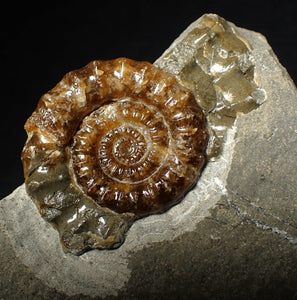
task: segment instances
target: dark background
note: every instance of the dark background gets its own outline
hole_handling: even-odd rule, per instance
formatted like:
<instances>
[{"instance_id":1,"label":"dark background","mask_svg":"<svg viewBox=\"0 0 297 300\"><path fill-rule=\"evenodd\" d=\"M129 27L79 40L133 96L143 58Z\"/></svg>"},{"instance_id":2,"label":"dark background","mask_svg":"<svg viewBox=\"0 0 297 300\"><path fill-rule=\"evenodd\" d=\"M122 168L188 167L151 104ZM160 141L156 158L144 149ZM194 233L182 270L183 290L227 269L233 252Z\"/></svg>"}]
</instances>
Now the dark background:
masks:
<instances>
[{"instance_id":1,"label":"dark background","mask_svg":"<svg viewBox=\"0 0 297 300\"><path fill-rule=\"evenodd\" d=\"M216 13L241 27L260 32L266 36L270 44L282 63L296 83L297 77L297 22L296 1L235 1L160 1L119 2L113 1L94 1L76 1L53 2L43 2L39 4L35 0L31 6L27 1L6 3L2 8L0 49L1 65L1 125L0 198L7 195L23 182L23 176L20 155L27 136L22 126L35 108L41 95L55 86L66 72L79 68L96 59L111 59L123 56L138 60L154 62L180 33L192 22L205 13Z\"/></svg>"}]
</instances>

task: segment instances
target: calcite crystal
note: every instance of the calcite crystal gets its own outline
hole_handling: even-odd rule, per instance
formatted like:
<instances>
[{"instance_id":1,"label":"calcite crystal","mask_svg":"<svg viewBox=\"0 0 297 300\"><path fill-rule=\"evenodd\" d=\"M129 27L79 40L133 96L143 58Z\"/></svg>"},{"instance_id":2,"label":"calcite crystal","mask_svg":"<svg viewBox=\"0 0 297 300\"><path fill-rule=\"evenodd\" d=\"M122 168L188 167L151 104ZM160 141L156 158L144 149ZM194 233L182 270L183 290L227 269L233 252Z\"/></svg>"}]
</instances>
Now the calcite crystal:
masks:
<instances>
[{"instance_id":1,"label":"calcite crystal","mask_svg":"<svg viewBox=\"0 0 297 300\"><path fill-rule=\"evenodd\" d=\"M95 248L106 249L118 247L124 240L125 234L134 220L151 214L163 212L180 201L184 196L197 182L204 164L208 135L204 116L191 92L179 85L174 77L145 62L137 62L124 58L109 61L94 61L81 69L68 73L56 87L41 97L36 109L25 125L28 134L28 138L22 154L27 190L34 200L42 216L53 224L59 231L62 243L66 250L76 254Z\"/></svg>"},{"instance_id":2,"label":"calcite crystal","mask_svg":"<svg viewBox=\"0 0 297 300\"><path fill-rule=\"evenodd\" d=\"M198 24L189 27L166 51L163 56L156 61L155 65L177 76L182 85L190 89L193 93L197 101L206 113L211 134L211 144L208 148L209 157L213 159L221 153L226 135L226 130L233 125L238 113L247 113L256 108L265 101L265 92L259 88L254 68L254 63L251 57L251 47L246 39L239 35L234 27L232 26L222 18L213 14L208 14L200 18Z\"/></svg>"}]
</instances>

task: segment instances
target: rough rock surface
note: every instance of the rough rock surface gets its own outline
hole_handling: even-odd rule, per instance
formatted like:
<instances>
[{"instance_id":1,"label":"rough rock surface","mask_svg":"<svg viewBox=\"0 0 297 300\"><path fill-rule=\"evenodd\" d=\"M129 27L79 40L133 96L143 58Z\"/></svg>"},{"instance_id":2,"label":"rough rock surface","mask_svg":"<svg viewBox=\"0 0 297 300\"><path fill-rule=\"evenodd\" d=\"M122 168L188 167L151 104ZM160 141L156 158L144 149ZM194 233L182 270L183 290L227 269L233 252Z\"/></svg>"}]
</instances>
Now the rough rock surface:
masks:
<instances>
[{"instance_id":1,"label":"rough rock surface","mask_svg":"<svg viewBox=\"0 0 297 300\"><path fill-rule=\"evenodd\" d=\"M297 91L287 72L279 63L273 52L262 35L243 29L235 28L252 46L251 55L254 61L259 85L266 93L266 101L249 113L238 116L233 127L227 130L225 143L220 157L207 165L198 184L181 203L162 215L151 216L135 223L129 231L126 242L121 248L111 251L91 251L79 257L64 253L60 247L56 231L40 217L35 206L27 195L23 185L0 202L0 267L1 271L0 298L9 299L62 299L121 298L125 299L154 298L186 299L197 298L247 299L268 297L270 299L293 298L297 291L297 191L296 180L297 158ZM172 47L183 41L188 29L175 42ZM199 20L191 24L193 29Z\"/></svg>"}]
</instances>

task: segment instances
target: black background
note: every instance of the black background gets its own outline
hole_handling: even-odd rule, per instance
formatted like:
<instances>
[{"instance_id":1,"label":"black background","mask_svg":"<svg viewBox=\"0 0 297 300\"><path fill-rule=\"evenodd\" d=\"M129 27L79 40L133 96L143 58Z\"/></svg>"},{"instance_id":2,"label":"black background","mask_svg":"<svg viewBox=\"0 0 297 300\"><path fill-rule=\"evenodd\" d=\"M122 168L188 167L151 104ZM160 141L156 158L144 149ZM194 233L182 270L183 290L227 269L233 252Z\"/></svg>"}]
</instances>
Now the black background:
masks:
<instances>
[{"instance_id":1,"label":"black background","mask_svg":"<svg viewBox=\"0 0 297 300\"><path fill-rule=\"evenodd\" d=\"M1 125L0 198L6 195L23 182L23 176L20 155L27 136L22 126L35 108L40 96L55 86L66 72L79 68L96 59L111 59L123 56L138 60L154 62L180 33L192 22L205 13L216 13L241 27L260 32L266 36L270 44L282 63L296 83L297 77L297 61L296 57L297 43L297 23L296 1L226 1L144 1L134 2L100 1L92 2L82 0L78 2L73 1L47 2L28 4L28 1L6 3L1 9L0 45L1 69Z\"/></svg>"}]
</instances>

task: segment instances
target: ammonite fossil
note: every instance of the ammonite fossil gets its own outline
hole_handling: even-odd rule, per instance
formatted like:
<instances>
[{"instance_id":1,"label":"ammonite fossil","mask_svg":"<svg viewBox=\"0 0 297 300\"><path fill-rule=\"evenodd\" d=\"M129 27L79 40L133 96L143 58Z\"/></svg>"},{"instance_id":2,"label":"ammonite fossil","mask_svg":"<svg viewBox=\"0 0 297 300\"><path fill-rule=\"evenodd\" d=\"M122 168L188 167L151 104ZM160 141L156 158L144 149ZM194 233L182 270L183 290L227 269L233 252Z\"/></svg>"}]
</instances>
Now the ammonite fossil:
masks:
<instances>
[{"instance_id":1,"label":"ammonite fossil","mask_svg":"<svg viewBox=\"0 0 297 300\"><path fill-rule=\"evenodd\" d=\"M147 62L138 62L124 58L107 61L93 61L82 69L70 72L50 91L41 97L36 109L24 125L29 136L22 154L27 191L34 200L42 216L57 228L65 250L78 255L91 248L107 249L118 247L124 240L125 234L134 220L152 214L161 213L182 200L185 194L196 184L205 162L205 153L208 140L205 118L191 92L178 84L175 78Z\"/></svg>"}]
</instances>

